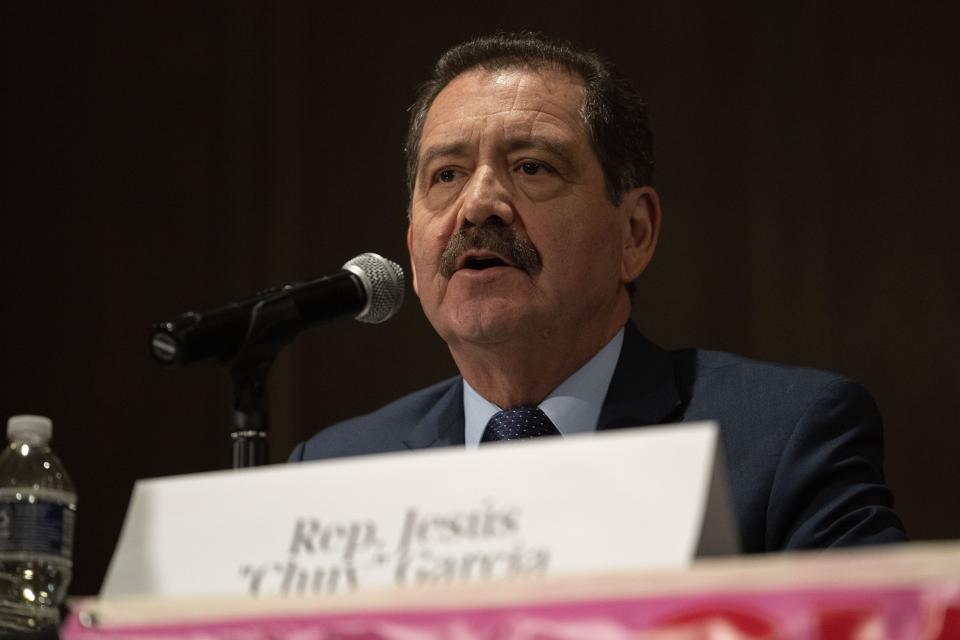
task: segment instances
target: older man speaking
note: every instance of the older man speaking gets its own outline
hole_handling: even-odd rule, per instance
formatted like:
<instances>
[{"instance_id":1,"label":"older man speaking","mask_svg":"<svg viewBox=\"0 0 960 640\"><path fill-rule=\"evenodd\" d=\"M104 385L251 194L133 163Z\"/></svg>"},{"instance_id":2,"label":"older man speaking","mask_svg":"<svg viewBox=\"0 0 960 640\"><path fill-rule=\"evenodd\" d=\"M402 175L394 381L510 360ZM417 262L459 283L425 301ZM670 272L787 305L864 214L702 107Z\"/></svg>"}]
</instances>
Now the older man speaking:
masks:
<instances>
[{"instance_id":1,"label":"older man speaking","mask_svg":"<svg viewBox=\"0 0 960 640\"><path fill-rule=\"evenodd\" d=\"M729 354L696 350L666 352L649 342L630 323L632 284L654 256L661 222L660 201L651 184L653 152L645 105L627 81L597 55L531 34L482 37L451 48L441 57L412 110L406 149L410 196L408 242L415 289L428 320L448 346L461 375L405 397L374 412L329 427L295 449L290 458L295 461L441 446L477 446L480 442L709 419L719 422L744 551L764 551L888 542L906 539L882 476L882 433L879 415L867 391L831 373L754 362Z\"/></svg>"}]
</instances>

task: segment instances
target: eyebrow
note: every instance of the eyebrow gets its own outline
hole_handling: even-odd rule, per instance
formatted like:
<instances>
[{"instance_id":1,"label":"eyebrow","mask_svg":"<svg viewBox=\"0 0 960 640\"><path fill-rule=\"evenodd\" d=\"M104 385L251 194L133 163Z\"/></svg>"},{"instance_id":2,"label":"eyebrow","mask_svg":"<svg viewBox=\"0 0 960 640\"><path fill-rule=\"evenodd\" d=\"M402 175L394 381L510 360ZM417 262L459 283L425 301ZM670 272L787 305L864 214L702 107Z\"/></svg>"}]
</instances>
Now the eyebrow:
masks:
<instances>
[{"instance_id":1,"label":"eyebrow","mask_svg":"<svg viewBox=\"0 0 960 640\"><path fill-rule=\"evenodd\" d=\"M463 155L466 151L467 145L463 142L451 142L428 147L418 162L418 172L421 171L439 157Z\"/></svg>"},{"instance_id":2,"label":"eyebrow","mask_svg":"<svg viewBox=\"0 0 960 640\"><path fill-rule=\"evenodd\" d=\"M505 143L505 149L509 152L531 149L544 150L558 157L567 162L571 162L574 155L572 145L566 142L551 137L539 136L529 136L510 138Z\"/></svg>"},{"instance_id":3,"label":"eyebrow","mask_svg":"<svg viewBox=\"0 0 960 640\"><path fill-rule=\"evenodd\" d=\"M546 151L559 158L569 165L573 165L574 154L572 145L554 138L534 135L508 138L503 145L506 152L513 152L528 149L537 149ZM464 155L467 151L468 145L460 141L433 145L427 148L418 162L419 169L422 170L439 157Z\"/></svg>"}]
</instances>

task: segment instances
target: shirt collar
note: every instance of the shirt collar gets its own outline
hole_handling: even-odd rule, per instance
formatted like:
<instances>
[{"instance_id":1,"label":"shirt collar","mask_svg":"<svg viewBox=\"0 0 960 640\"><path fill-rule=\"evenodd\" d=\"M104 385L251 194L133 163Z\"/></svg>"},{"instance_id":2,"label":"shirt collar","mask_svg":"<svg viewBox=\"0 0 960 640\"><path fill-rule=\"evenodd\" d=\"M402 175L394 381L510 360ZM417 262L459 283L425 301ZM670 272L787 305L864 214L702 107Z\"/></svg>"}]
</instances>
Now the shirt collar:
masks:
<instances>
[{"instance_id":1,"label":"shirt collar","mask_svg":"<svg viewBox=\"0 0 960 640\"><path fill-rule=\"evenodd\" d=\"M594 431L621 351L624 333L622 329L595 356L553 390L539 406L564 436L580 433ZM491 417L502 409L479 394L464 379L463 384L463 401L465 421L465 443L467 447L475 447L479 445L484 430Z\"/></svg>"}]
</instances>

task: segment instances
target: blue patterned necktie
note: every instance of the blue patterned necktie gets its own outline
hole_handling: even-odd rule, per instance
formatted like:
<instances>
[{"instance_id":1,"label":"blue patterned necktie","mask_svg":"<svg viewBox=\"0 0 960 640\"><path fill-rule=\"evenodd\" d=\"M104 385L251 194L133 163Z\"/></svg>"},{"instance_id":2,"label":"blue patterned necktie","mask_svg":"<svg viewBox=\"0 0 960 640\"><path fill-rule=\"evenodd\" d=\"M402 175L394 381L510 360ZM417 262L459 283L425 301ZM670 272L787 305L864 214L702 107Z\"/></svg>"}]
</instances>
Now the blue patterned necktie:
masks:
<instances>
[{"instance_id":1,"label":"blue patterned necktie","mask_svg":"<svg viewBox=\"0 0 960 640\"><path fill-rule=\"evenodd\" d=\"M498 412L488 421L480 442L521 439L551 435L560 435L559 431L541 409L536 406L520 406Z\"/></svg>"}]
</instances>

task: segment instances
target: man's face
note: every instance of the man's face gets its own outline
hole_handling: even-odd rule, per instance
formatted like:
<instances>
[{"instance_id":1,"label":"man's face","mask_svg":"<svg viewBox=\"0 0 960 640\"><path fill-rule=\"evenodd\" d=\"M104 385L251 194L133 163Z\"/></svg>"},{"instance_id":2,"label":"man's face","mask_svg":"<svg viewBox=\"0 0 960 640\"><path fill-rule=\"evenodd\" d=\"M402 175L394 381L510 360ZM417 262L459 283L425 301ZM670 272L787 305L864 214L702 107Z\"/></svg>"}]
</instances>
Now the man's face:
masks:
<instances>
[{"instance_id":1,"label":"man's face","mask_svg":"<svg viewBox=\"0 0 960 640\"><path fill-rule=\"evenodd\" d=\"M580 111L584 93L581 81L564 71L508 69L492 72L477 69L460 75L441 91L430 109L421 136L408 238L415 288L427 316L441 337L453 348L464 343L495 344L526 337L565 339L587 331L607 332L613 316L623 311L625 300L624 283L637 275L624 268L624 255L631 231L630 215L608 199L602 168L590 145Z\"/></svg>"}]
</instances>

